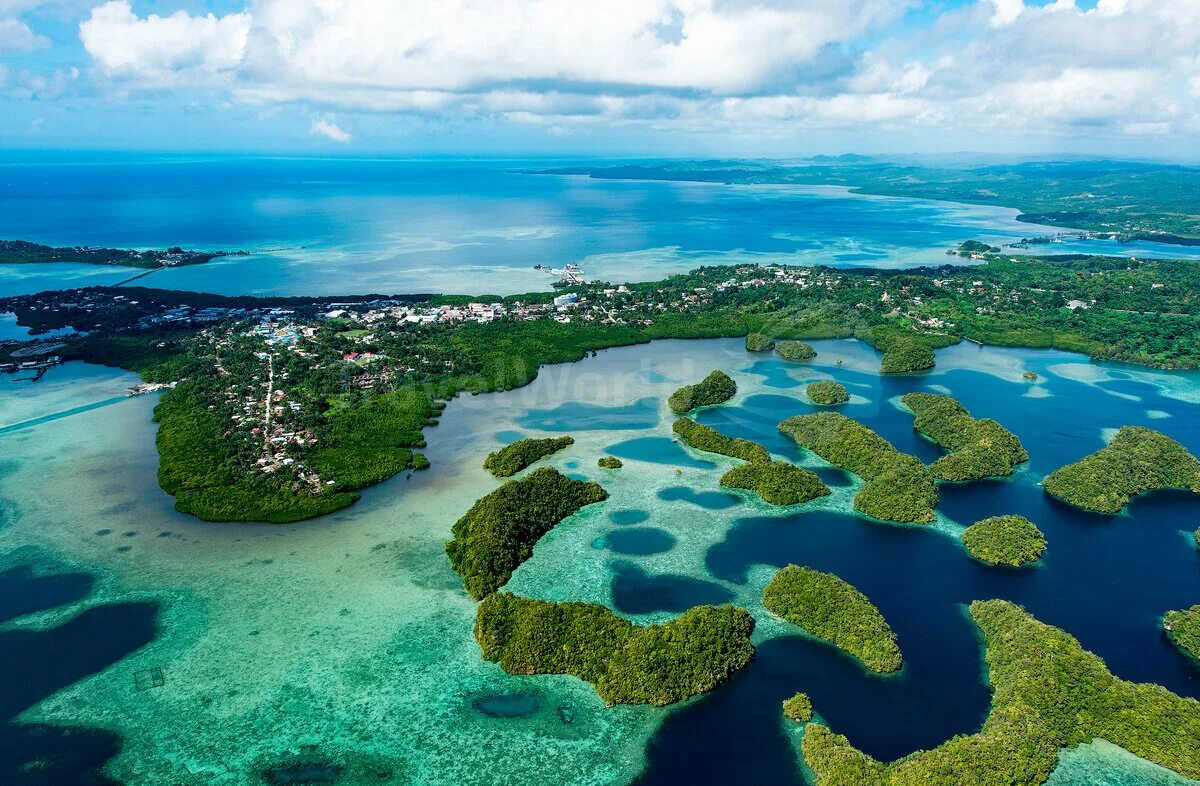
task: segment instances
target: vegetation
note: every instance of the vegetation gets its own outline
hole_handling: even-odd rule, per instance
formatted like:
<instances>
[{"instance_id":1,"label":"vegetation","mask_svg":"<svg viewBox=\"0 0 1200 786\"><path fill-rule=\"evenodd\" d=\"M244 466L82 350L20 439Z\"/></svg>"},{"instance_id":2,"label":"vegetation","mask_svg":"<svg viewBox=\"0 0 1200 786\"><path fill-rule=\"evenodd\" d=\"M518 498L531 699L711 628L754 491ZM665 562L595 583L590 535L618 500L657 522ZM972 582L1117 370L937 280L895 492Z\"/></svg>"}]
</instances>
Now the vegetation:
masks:
<instances>
[{"instance_id":1,"label":"vegetation","mask_svg":"<svg viewBox=\"0 0 1200 786\"><path fill-rule=\"evenodd\" d=\"M829 406L838 405L848 402L850 398L848 391L842 384L829 380L820 380L807 385L806 392L809 397L815 404Z\"/></svg>"},{"instance_id":2,"label":"vegetation","mask_svg":"<svg viewBox=\"0 0 1200 786\"><path fill-rule=\"evenodd\" d=\"M611 469L618 469L624 465L618 458L611 456L603 456L598 461L598 466L602 468Z\"/></svg>"},{"instance_id":3,"label":"vegetation","mask_svg":"<svg viewBox=\"0 0 1200 786\"><path fill-rule=\"evenodd\" d=\"M937 460L930 468L938 478L953 481L969 481L992 477L1011 475L1016 465L1028 460L1028 454L1017 437L992 419L974 419L962 405L950 396L915 392L902 396L902 403L915 413L914 428L951 453Z\"/></svg>"},{"instance_id":4,"label":"vegetation","mask_svg":"<svg viewBox=\"0 0 1200 786\"><path fill-rule=\"evenodd\" d=\"M668 403L673 412L682 414L699 407L721 404L734 396L737 389L734 380L719 370L714 370L701 382L680 388L670 396Z\"/></svg>"},{"instance_id":5,"label":"vegetation","mask_svg":"<svg viewBox=\"0 0 1200 786\"><path fill-rule=\"evenodd\" d=\"M663 625L636 626L601 605L578 602L553 603L496 592L485 599L477 609L475 635L485 659L498 663L509 674L570 674L591 683L606 704L646 704L664 706L716 688L749 663L755 654L750 638L754 625L753 618L744 610L730 606L697 606Z\"/></svg>"},{"instance_id":6,"label":"vegetation","mask_svg":"<svg viewBox=\"0 0 1200 786\"><path fill-rule=\"evenodd\" d=\"M607 499L607 494L599 484L573 480L548 467L543 467L518 480L509 482L479 500L452 526L453 539L445 545L452 567L462 576L466 590L475 599L483 598L506 583L515 569L532 555L534 546L541 537L561 521L587 505Z\"/></svg>"},{"instance_id":7,"label":"vegetation","mask_svg":"<svg viewBox=\"0 0 1200 786\"><path fill-rule=\"evenodd\" d=\"M956 343L958 338L933 334L918 334L883 325L860 331L856 336L884 353L881 363L881 373L887 374L916 372L933 368L935 364L934 348Z\"/></svg>"},{"instance_id":8,"label":"vegetation","mask_svg":"<svg viewBox=\"0 0 1200 786\"><path fill-rule=\"evenodd\" d=\"M798 362L810 360L816 357L817 353L813 347L805 342L794 340L784 340L775 343L775 348L778 353L787 360Z\"/></svg>"},{"instance_id":9,"label":"vegetation","mask_svg":"<svg viewBox=\"0 0 1200 786\"><path fill-rule=\"evenodd\" d=\"M775 341L771 336L760 333L750 333L745 340L745 347L748 351L755 352L760 352L767 351L775 347Z\"/></svg>"},{"instance_id":10,"label":"vegetation","mask_svg":"<svg viewBox=\"0 0 1200 786\"><path fill-rule=\"evenodd\" d=\"M796 505L830 494L830 491L815 473L784 461L770 461L766 463L749 463L741 465L725 473L719 481L722 486L753 491L769 503L781 506Z\"/></svg>"},{"instance_id":11,"label":"vegetation","mask_svg":"<svg viewBox=\"0 0 1200 786\"><path fill-rule=\"evenodd\" d=\"M1121 428L1108 446L1052 473L1045 479L1044 490L1053 496L1081 508L1107 514L1116 514L1136 495L1149 491L1169 488L1186 489L1200 493L1200 462L1176 441L1159 432L1141 427L1127 426Z\"/></svg>"},{"instance_id":12,"label":"vegetation","mask_svg":"<svg viewBox=\"0 0 1200 786\"><path fill-rule=\"evenodd\" d=\"M1046 539L1037 526L1026 518L1018 515L1002 515L981 520L963 532L962 542L970 554L977 559L988 564L1018 567L1038 559L1045 553Z\"/></svg>"},{"instance_id":13,"label":"vegetation","mask_svg":"<svg viewBox=\"0 0 1200 786\"><path fill-rule=\"evenodd\" d=\"M533 439L529 438L518 440L497 451L490 453L485 459L483 467L497 477L510 477L539 460L561 450L574 443L573 437L568 436L558 438Z\"/></svg>"},{"instance_id":14,"label":"vegetation","mask_svg":"<svg viewBox=\"0 0 1200 786\"><path fill-rule=\"evenodd\" d=\"M201 264L215 258L228 255L227 252L206 252L188 251L175 247L160 251L156 250L143 251L85 247L75 247L57 248L20 240L0 240L0 264L24 264L62 262L147 268Z\"/></svg>"},{"instance_id":15,"label":"vegetation","mask_svg":"<svg viewBox=\"0 0 1200 786\"><path fill-rule=\"evenodd\" d=\"M690 418L678 418L672 426L674 433L690 446L698 450L724 455L750 462L766 463L771 461L770 454L762 445L745 439L728 437L715 429L698 423Z\"/></svg>"},{"instance_id":16,"label":"vegetation","mask_svg":"<svg viewBox=\"0 0 1200 786\"><path fill-rule=\"evenodd\" d=\"M783 714L788 718L794 721L807 723L813 718L813 712L811 700L806 693L797 693L782 703Z\"/></svg>"},{"instance_id":17,"label":"vegetation","mask_svg":"<svg viewBox=\"0 0 1200 786\"><path fill-rule=\"evenodd\" d=\"M933 512L938 500L934 476L917 458L898 451L887 441L865 426L838 413L822 412L787 419L779 425L780 431L831 464L858 475L866 482L854 499L854 507L864 514L880 519L910 523L927 523L934 520Z\"/></svg>"},{"instance_id":18,"label":"vegetation","mask_svg":"<svg viewBox=\"0 0 1200 786\"><path fill-rule=\"evenodd\" d=\"M1039 622L1015 604L1002 600L974 601L969 610L985 639L989 681L994 691L991 712L979 733L957 736L932 750L916 752L886 766L854 748L846 738L816 724L807 727L803 743L804 758L821 786L961 786L1033 786L1044 783L1057 764L1059 751L1100 737L1188 778L1200 778L1200 702L1178 696L1157 685L1131 683L1114 677L1100 658L1084 650L1076 639L1058 629Z\"/></svg>"},{"instance_id":19,"label":"vegetation","mask_svg":"<svg viewBox=\"0 0 1200 786\"><path fill-rule=\"evenodd\" d=\"M1022 374L1022 378L1026 381L1037 381L1038 377L1037 373L1030 371L1026 371Z\"/></svg>"},{"instance_id":20,"label":"vegetation","mask_svg":"<svg viewBox=\"0 0 1200 786\"><path fill-rule=\"evenodd\" d=\"M763 591L763 605L770 611L787 621L828 642L861 661L875 672L893 672L901 667L902 657L893 632L880 612L869 599L854 587L835 575L790 564L776 573Z\"/></svg>"},{"instance_id":21,"label":"vegetation","mask_svg":"<svg viewBox=\"0 0 1200 786\"><path fill-rule=\"evenodd\" d=\"M1169 639L1181 650L1195 660L1200 661L1200 605L1195 605L1187 609L1179 611L1170 611L1164 616L1163 627Z\"/></svg>"}]
</instances>

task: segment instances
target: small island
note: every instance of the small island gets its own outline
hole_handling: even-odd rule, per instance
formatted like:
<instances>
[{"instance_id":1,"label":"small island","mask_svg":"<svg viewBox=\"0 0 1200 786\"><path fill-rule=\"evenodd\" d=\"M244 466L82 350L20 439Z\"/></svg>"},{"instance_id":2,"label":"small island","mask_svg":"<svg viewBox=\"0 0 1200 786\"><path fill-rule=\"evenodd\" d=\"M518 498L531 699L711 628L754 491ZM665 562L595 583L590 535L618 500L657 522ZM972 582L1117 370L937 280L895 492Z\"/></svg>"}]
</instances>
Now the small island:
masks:
<instances>
[{"instance_id":1,"label":"small island","mask_svg":"<svg viewBox=\"0 0 1200 786\"><path fill-rule=\"evenodd\" d=\"M927 333L919 333L889 325L880 325L859 331L854 335L883 353L880 370L884 374L896 374L917 372L933 368L936 362L933 349L948 346L958 342L958 337L945 334ZM889 297L886 291L882 297Z\"/></svg>"},{"instance_id":2,"label":"small island","mask_svg":"<svg viewBox=\"0 0 1200 786\"><path fill-rule=\"evenodd\" d=\"M1099 657L1083 649L1077 640L1060 629L1041 623L1016 604L1001 600L972 601L969 612L983 634L990 683L994 691L991 712L978 733L957 736L931 750L919 751L886 765L856 749L847 738L819 725L807 726L802 746L805 761L815 774L818 786L937 786L1043 784L1058 764L1059 751L1099 737L1190 779L1200 778L1200 702L1179 696L1158 685L1128 682L1114 677Z\"/></svg>"},{"instance_id":3,"label":"small island","mask_svg":"<svg viewBox=\"0 0 1200 786\"><path fill-rule=\"evenodd\" d=\"M770 461L770 454L762 445L745 439L728 437L715 429L698 423L690 418L678 418L672 426L673 431L681 440L694 449L727 456L750 462L765 463Z\"/></svg>"},{"instance_id":4,"label":"small island","mask_svg":"<svg viewBox=\"0 0 1200 786\"><path fill-rule=\"evenodd\" d=\"M731 470L720 478L720 486L753 491L770 504L780 506L796 505L830 494L830 490L815 473L784 461L770 461L766 463L746 463Z\"/></svg>"},{"instance_id":5,"label":"small island","mask_svg":"<svg viewBox=\"0 0 1200 786\"><path fill-rule=\"evenodd\" d=\"M750 638L755 622L747 611L731 606L697 606L663 625L636 626L605 607L593 603L533 600L506 593L491 594L478 606L474 633L484 658L497 663L509 674L569 674L591 683L606 704L648 704L662 707L715 689L752 661L755 650Z\"/></svg>"},{"instance_id":6,"label":"small island","mask_svg":"<svg viewBox=\"0 0 1200 786\"><path fill-rule=\"evenodd\" d=\"M163 250L146 250L142 251L81 246L73 247L53 247L21 240L0 240L0 264L29 264L70 262L74 263L151 269L202 264L217 258L232 255L224 251L208 252L185 250L176 246ZM247 252L235 252L241 256Z\"/></svg>"},{"instance_id":7,"label":"small island","mask_svg":"<svg viewBox=\"0 0 1200 786\"><path fill-rule=\"evenodd\" d=\"M794 362L801 362L813 359L817 356L816 350L809 344L797 340L777 341L775 347L777 353L785 359Z\"/></svg>"},{"instance_id":8,"label":"small island","mask_svg":"<svg viewBox=\"0 0 1200 786\"><path fill-rule=\"evenodd\" d=\"M600 468L611 469L619 469L624 466L620 459L612 456L603 456L598 461L598 465Z\"/></svg>"},{"instance_id":9,"label":"small island","mask_svg":"<svg viewBox=\"0 0 1200 786\"><path fill-rule=\"evenodd\" d=\"M798 693L781 703L784 716L794 721L799 722L806 723L812 720L813 714L811 699L806 693Z\"/></svg>"},{"instance_id":10,"label":"small island","mask_svg":"<svg viewBox=\"0 0 1200 786\"><path fill-rule=\"evenodd\" d=\"M1121 428L1108 446L1052 473L1045 479L1044 490L1052 496L1080 508L1115 516L1136 495L1160 489L1182 489L1200 493L1200 462L1178 442L1159 432L1141 427L1126 426Z\"/></svg>"},{"instance_id":11,"label":"small island","mask_svg":"<svg viewBox=\"0 0 1200 786\"><path fill-rule=\"evenodd\" d=\"M1017 515L1004 515L982 519L963 532L962 542L972 557L986 564L1019 567L1040 559L1046 549L1046 539L1038 527L1027 518Z\"/></svg>"},{"instance_id":12,"label":"small island","mask_svg":"<svg viewBox=\"0 0 1200 786\"><path fill-rule=\"evenodd\" d=\"M893 632L883 616L870 600L854 587L835 575L796 565L789 565L776 573L764 590L762 600L768 610L787 621L828 642L861 661L876 673L897 671L902 665L902 657Z\"/></svg>"},{"instance_id":13,"label":"small island","mask_svg":"<svg viewBox=\"0 0 1200 786\"><path fill-rule=\"evenodd\" d=\"M1037 373L1032 371L1025 371L1022 375L1023 380L1031 382L1037 381L1039 377Z\"/></svg>"},{"instance_id":14,"label":"small island","mask_svg":"<svg viewBox=\"0 0 1200 786\"><path fill-rule=\"evenodd\" d=\"M806 389L806 393L813 403L824 406L835 406L848 402L850 398L848 391L842 384L829 380L821 380L809 384Z\"/></svg>"},{"instance_id":15,"label":"small island","mask_svg":"<svg viewBox=\"0 0 1200 786\"><path fill-rule=\"evenodd\" d=\"M747 351L754 352L762 352L770 350L775 347L775 341L771 336L761 333L750 333L745 340L745 347Z\"/></svg>"},{"instance_id":16,"label":"small island","mask_svg":"<svg viewBox=\"0 0 1200 786\"><path fill-rule=\"evenodd\" d=\"M1200 603L1184 610L1168 612L1164 617L1162 625L1165 633L1171 642L1200 665Z\"/></svg>"},{"instance_id":17,"label":"small island","mask_svg":"<svg viewBox=\"0 0 1200 786\"><path fill-rule=\"evenodd\" d=\"M497 451L489 453L482 466L496 477L510 477L541 459L574 444L574 439L568 435L560 438L550 438L540 439L528 438L518 440Z\"/></svg>"},{"instance_id":18,"label":"small island","mask_svg":"<svg viewBox=\"0 0 1200 786\"><path fill-rule=\"evenodd\" d=\"M904 395L900 401L916 415L913 428L950 453L931 464L930 471L943 480L962 482L1011 475L1016 466L1028 460L1028 453L1016 436L992 419L976 419L955 399L946 395L914 392Z\"/></svg>"},{"instance_id":19,"label":"small island","mask_svg":"<svg viewBox=\"0 0 1200 786\"><path fill-rule=\"evenodd\" d=\"M509 580L514 570L531 556L536 542L561 521L587 505L607 499L607 493L599 484L568 479L552 467L543 467L518 480L509 482L477 501L452 527L453 539L446 543L446 552L454 569L463 579L465 590L477 600L494 592Z\"/></svg>"},{"instance_id":20,"label":"small island","mask_svg":"<svg viewBox=\"0 0 1200 786\"><path fill-rule=\"evenodd\" d=\"M702 382L680 388L669 397L668 404L672 411L678 414L683 414L700 407L717 405L729 400L736 394L737 388L733 379L720 370L714 370Z\"/></svg>"},{"instance_id":21,"label":"small island","mask_svg":"<svg viewBox=\"0 0 1200 786\"><path fill-rule=\"evenodd\" d=\"M789 418L779 424L779 430L800 445L835 466L856 474L866 482L854 499L854 509L878 519L906 523L928 523L933 521L938 499L935 477L917 458L897 451L889 442L861 423L835 412L823 412Z\"/></svg>"}]
</instances>

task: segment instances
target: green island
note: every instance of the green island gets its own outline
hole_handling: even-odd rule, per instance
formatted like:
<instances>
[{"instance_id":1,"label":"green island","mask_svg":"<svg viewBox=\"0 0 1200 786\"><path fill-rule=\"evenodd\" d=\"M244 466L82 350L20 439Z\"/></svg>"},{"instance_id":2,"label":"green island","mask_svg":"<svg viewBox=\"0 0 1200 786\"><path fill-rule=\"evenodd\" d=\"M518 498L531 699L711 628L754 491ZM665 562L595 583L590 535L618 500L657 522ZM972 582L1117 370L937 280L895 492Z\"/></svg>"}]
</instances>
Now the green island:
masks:
<instances>
[{"instance_id":1,"label":"green island","mask_svg":"<svg viewBox=\"0 0 1200 786\"><path fill-rule=\"evenodd\" d=\"M1044 783L1057 765L1059 751L1100 738L1189 778L1200 778L1200 701L1181 697L1157 685L1128 682L1114 677L1100 658L1082 648L1077 640L1063 631L1036 620L1016 604L1000 600L972 601L969 612L984 636L990 686L994 689L991 712L978 733L957 736L932 750L917 752L886 765L857 750L847 738L817 724L807 727L802 746L805 761L815 774L817 786L1033 786Z\"/></svg>"},{"instance_id":2,"label":"green island","mask_svg":"<svg viewBox=\"0 0 1200 786\"><path fill-rule=\"evenodd\" d=\"M696 606L663 625L637 626L598 604L578 602L557 603L525 598L506 593L494 593L482 601L477 609L474 633L484 658L497 663L509 674L569 674L591 683L607 705L630 704L668 705L717 688L752 660L755 650L750 640L754 620L745 610L731 606Z\"/></svg>"},{"instance_id":3,"label":"green island","mask_svg":"<svg viewBox=\"0 0 1200 786\"><path fill-rule=\"evenodd\" d=\"M1044 481L1044 489L1048 494L1080 508L1106 514L1117 514L1136 495L1159 489L1182 489L1200 493L1200 462L1178 442L1159 432L1141 427L1124 426L1106 447L1050 474Z\"/></svg>"},{"instance_id":4,"label":"green island","mask_svg":"<svg viewBox=\"0 0 1200 786\"><path fill-rule=\"evenodd\" d=\"M462 577L465 589L475 599L483 598L503 586L519 566L531 556L536 542L560 522L587 505L602 501L608 496L599 484L567 478L551 467L541 467L522 478L505 484L477 501L452 527L453 539L446 543L446 552L454 569Z\"/></svg>"},{"instance_id":5,"label":"green island","mask_svg":"<svg viewBox=\"0 0 1200 786\"><path fill-rule=\"evenodd\" d=\"M768 503L779 506L797 505L830 494L830 490L815 473L784 461L768 461L743 464L725 473L720 480L720 486L754 491Z\"/></svg>"},{"instance_id":6,"label":"green island","mask_svg":"<svg viewBox=\"0 0 1200 786\"><path fill-rule=\"evenodd\" d=\"M880 370L884 374L910 373L932 369L935 365L934 348L956 343L957 339L935 335L919 336L909 332L896 330L890 327L876 326L855 335L883 353Z\"/></svg>"},{"instance_id":7,"label":"green island","mask_svg":"<svg viewBox=\"0 0 1200 786\"><path fill-rule=\"evenodd\" d=\"M778 429L798 444L833 465L857 475L866 482L854 499L854 508L874 518L905 523L928 523L933 521L938 498L935 477L917 458L897 451L889 442L861 423L834 412L822 412L785 419Z\"/></svg>"},{"instance_id":8,"label":"green island","mask_svg":"<svg viewBox=\"0 0 1200 786\"><path fill-rule=\"evenodd\" d=\"M232 254L243 255L247 252L202 252L173 247L163 250L135 250L80 246L76 247L53 247L21 240L0 240L0 264L29 264L65 262L150 269L201 264Z\"/></svg>"},{"instance_id":9,"label":"green island","mask_svg":"<svg viewBox=\"0 0 1200 786\"><path fill-rule=\"evenodd\" d=\"M1195 661L1200 663L1200 603L1187 609L1167 612L1164 616L1162 625L1165 633L1171 642Z\"/></svg>"},{"instance_id":10,"label":"green island","mask_svg":"<svg viewBox=\"0 0 1200 786\"><path fill-rule=\"evenodd\" d=\"M806 394L816 405L833 406L848 402L850 398L848 391L842 384L829 380L820 380L809 384L806 388Z\"/></svg>"},{"instance_id":11,"label":"green island","mask_svg":"<svg viewBox=\"0 0 1200 786\"><path fill-rule=\"evenodd\" d=\"M934 462L929 469L939 478L950 481L969 481L1011 475L1016 466L1028 460L1028 454L1018 438L993 419L974 419L965 407L948 395L915 392L906 394L901 399L902 403L916 415L913 428L950 453Z\"/></svg>"},{"instance_id":12,"label":"green island","mask_svg":"<svg viewBox=\"0 0 1200 786\"><path fill-rule=\"evenodd\" d=\"M750 333L745 340L745 347L747 351L754 352L762 352L770 350L776 346L775 340L771 336L761 333Z\"/></svg>"},{"instance_id":13,"label":"green island","mask_svg":"<svg viewBox=\"0 0 1200 786\"><path fill-rule=\"evenodd\" d=\"M987 564L1018 567L1040 559L1046 549L1046 539L1038 527L1025 517L1017 515L1003 515L984 519L967 528L962 535L962 542L971 556Z\"/></svg>"},{"instance_id":14,"label":"green island","mask_svg":"<svg viewBox=\"0 0 1200 786\"><path fill-rule=\"evenodd\" d=\"M799 362L810 360L817 356L817 352L811 345L801 341L795 340L783 340L775 343L775 349L777 353L785 359L790 361Z\"/></svg>"},{"instance_id":15,"label":"green island","mask_svg":"<svg viewBox=\"0 0 1200 786\"><path fill-rule=\"evenodd\" d=\"M560 438L546 438L542 439L528 438L518 440L497 451L490 453L485 459L483 467L497 477L510 477L541 459L574 444L574 439L568 435Z\"/></svg>"},{"instance_id":16,"label":"green island","mask_svg":"<svg viewBox=\"0 0 1200 786\"><path fill-rule=\"evenodd\" d=\"M1081 230L1080 234L1114 238L1120 241L1145 240L1186 245L1200 244L1200 219L1196 215L1194 195L1200 190L1200 174L1193 168L1161 163L1106 161L1066 162L1031 162L975 167L933 167L889 162L868 157L851 156L839 158L819 157L800 165L738 161L675 162L662 164L580 167L552 170L548 173L586 174L596 178L691 181L736 184L791 184L848 186L857 193L931 199L1019 208L1018 221ZM1021 245L1049 242L1051 238L1031 238Z\"/></svg>"},{"instance_id":17,"label":"green island","mask_svg":"<svg viewBox=\"0 0 1200 786\"><path fill-rule=\"evenodd\" d=\"M1 298L0 311L11 312L36 338L0 345L0 372L36 357L82 360L136 371L148 385L164 385L159 404L160 484L176 497L176 508L207 520L293 522L352 505L360 488L426 465L421 429L436 422L444 402L458 394L507 390L530 383L542 364L578 361L595 350L661 339L743 337L754 331L796 340L856 336L877 346L889 336L910 336L930 350L966 338L986 344L1054 348L1162 368L1200 368L1200 266L1190 261L1083 256L1037 257L986 253L977 265L888 270L743 265L705 267L657 282L631 283L619 291L598 283L579 286L577 303L556 307L553 292L506 296L235 297L138 287L90 287ZM68 326L88 334L39 340L35 335Z\"/></svg>"},{"instance_id":18,"label":"green island","mask_svg":"<svg viewBox=\"0 0 1200 786\"><path fill-rule=\"evenodd\" d=\"M729 400L736 394L736 382L721 370L715 370L698 383L681 387L669 397L668 404L672 411L678 414L683 414L700 407L717 405Z\"/></svg>"},{"instance_id":19,"label":"green island","mask_svg":"<svg viewBox=\"0 0 1200 786\"><path fill-rule=\"evenodd\" d=\"M892 672L901 669L902 656L894 634L884 617L865 595L836 575L790 564L778 571L763 590L762 603L772 613L822 639L861 661L874 672Z\"/></svg>"},{"instance_id":20,"label":"green island","mask_svg":"<svg viewBox=\"0 0 1200 786\"><path fill-rule=\"evenodd\" d=\"M812 720L813 714L813 710L810 697L804 693L798 693L781 703L784 716L794 721L799 722L806 723Z\"/></svg>"},{"instance_id":21,"label":"green island","mask_svg":"<svg viewBox=\"0 0 1200 786\"><path fill-rule=\"evenodd\" d=\"M602 468L609 469L619 469L624 466L620 459L612 456L603 456L598 460L597 465Z\"/></svg>"},{"instance_id":22,"label":"green island","mask_svg":"<svg viewBox=\"0 0 1200 786\"><path fill-rule=\"evenodd\" d=\"M690 418L677 418L672 427L673 432L685 443L695 449L740 459L749 462L766 463L771 461L770 454L762 445L745 439L728 437L715 429L698 423Z\"/></svg>"}]
</instances>

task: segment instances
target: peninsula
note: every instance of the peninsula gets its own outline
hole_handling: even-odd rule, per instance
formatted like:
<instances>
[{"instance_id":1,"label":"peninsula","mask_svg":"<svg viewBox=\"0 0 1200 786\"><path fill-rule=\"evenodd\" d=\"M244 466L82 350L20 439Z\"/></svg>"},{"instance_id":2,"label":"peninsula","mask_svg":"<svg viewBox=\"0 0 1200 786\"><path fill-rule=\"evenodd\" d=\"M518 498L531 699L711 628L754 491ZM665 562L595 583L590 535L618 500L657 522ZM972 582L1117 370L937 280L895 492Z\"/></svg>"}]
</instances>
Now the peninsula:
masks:
<instances>
[{"instance_id":1,"label":"peninsula","mask_svg":"<svg viewBox=\"0 0 1200 786\"><path fill-rule=\"evenodd\" d=\"M176 246L162 250L134 250L84 246L68 247L53 247L20 240L0 240L0 264L27 264L71 262L76 263L151 269L202 264L220 257L247 254L243 251L233 252L220 251L209 252L185 250Z\"/></svg>"}]
</instances>

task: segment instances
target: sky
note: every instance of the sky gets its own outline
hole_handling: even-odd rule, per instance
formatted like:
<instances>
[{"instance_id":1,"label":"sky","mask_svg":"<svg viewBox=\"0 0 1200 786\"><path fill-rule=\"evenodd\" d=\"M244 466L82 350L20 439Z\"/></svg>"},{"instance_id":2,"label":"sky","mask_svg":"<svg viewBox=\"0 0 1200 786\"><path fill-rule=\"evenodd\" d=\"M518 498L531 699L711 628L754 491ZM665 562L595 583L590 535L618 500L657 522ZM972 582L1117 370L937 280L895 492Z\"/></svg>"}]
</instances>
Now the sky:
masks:
<instances>
[{"instance_id":1,"label":"sky","mask_svg":"<svg viewBox=\"0 0 1200 786\"><path fill-rule=\"evenodd\" d=\"M1096 155L1200 161L1200 0L381 0L0 0L0 149L267 152L330 155L710 156L797 157L820 153L937 154L966 151L1003 155Z\"/></svg>"}]
</instances>

